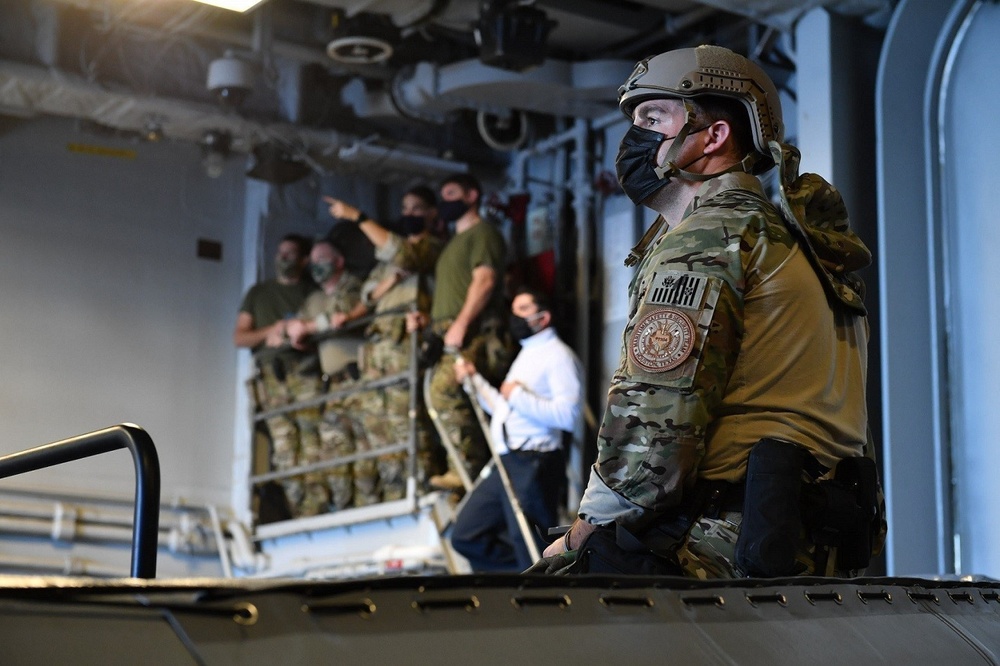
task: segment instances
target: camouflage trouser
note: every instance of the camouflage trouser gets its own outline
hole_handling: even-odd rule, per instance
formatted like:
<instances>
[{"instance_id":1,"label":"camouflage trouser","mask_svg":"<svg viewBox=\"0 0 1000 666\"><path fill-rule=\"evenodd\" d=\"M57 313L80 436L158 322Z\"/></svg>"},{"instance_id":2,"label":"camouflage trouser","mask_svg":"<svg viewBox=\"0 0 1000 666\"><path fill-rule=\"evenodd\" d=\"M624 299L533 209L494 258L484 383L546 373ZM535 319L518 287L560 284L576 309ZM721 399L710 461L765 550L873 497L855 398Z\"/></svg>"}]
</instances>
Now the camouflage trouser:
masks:
<instances>
[{"instance_id":1,"label":"camouflage trouser","mask_svg":"<svg viewBox=\"0 0 1000 666\"><path fill-rule=\"evenodd\" d=\"M410 435L410 422L409 418L411 387L404 385L395 385L368 392L361 396L360 412L369 444L375 449L408 443ZM394 336L367 342L363 350L363 377L369 381L409 370L411 355L407 339ZM376 461L383 500L388 501L404 498L406 490L408 454L406 450L379 456ZM418 402L416 416L417 481L422 483L428 476L441 473L443 466L424 411Z\"/></svg>"},{"instance_id":2,"label":"camouflage trouser","mask_svg":"<svg viewBox=\"0 0 1000 666\"><path fill-rule=\"evenodd\" d=\"M317 462L353 454L356 449L356 439L349 419L345 416L343 403L339 401L327 402L319 427L320 450L318 451ZM313 475L315 484L328 494L327 499L329 508L340 510L351 506L354 499L354 463L347 463L328 468Z\"/></svg>"},{"instance_id":3,"label":"camouflage trouser","mask_svg":"<svg viewBox=\"0 0 1000 666\"><path fill-rule=\"evenodd\" d=\"M742 520L742 514L738 512L723 512L716 518L700 517L692 526L677 552L678 563L685 575L701 579L741 578L746 576L736 565L736 546ZM803 530L795 557L802 570L795 575L827 575L826 572L816 572L815 559L815 545L808 541ZM855 573L838 569L831 574L836 577L850 577Z\"/></svg>"},{"instance_id":4,"label":"camouflage trouser","mask_svg":"<svg viewBox=\"0 0 1000 666\"><path fill-rule=\"evenodd\" d=\"M266 422L271 440L271 470L282 471L293 468L297 465L299 449L299 432L298 427L292 415L287 413L269 418ZM261 407L266 410L278 408L293 402L294 397L287 383L283 365L279 376L275 366L282 363L279 359L259 365L258 387L256 392ZM303 495L303 488L300 480L292 478L279 481L291 509L301 503Z\"/></svg>"},{"instance_id":5,"label":"camouflage trouser","mask_svg":"<svg viewBox=\"0 0 1000 666\"><path fill-rule=\"evenodd\" d=\"M375 459L370 457L360 459L353 463L354 477L354 506L364 506L380 502L378 466ZM350 396L343 401L344 407L344 417L353 433L355 442L355 450L359 453L372 450L373 446L366 429L362 412L365 407L367 393L358 393Z\"/></svg>"},{"instance_id":6,"label":"camouflage trouser","mask_svg":"<svg viewBox=\"0 0 1000 666\"><path fill-rule=\"evenodd\" d=\"M298 431L293 420L284 414L270 418L266 420L271 439L271 470L276 471L282 471L290 469L296 466L298 458ZM290 509L301 504L303 491L301 482L294 478L280 480L279 484L283 489Z\"/></svg>"},{"instance_id":7,"label":"camouflage trouser","mask_svg":"<svg viewBox=\"0 0 1000 666\"><path fill-rule=\"evenodd\" d=\"M285 489L293 516L311 516L324 512L329 504L328 495L321 481L317 482L315 473L310 473L301 478L292 478L284 480L282 484ZM295 462L299 466L312 464L320 459L322 449L319 434L321 405L294 410L290 415L295 424L298 434L298 450ZM287 374L286 383L296 403L318 397L322 391L322 379L316 374L304 374L294 371ZM275 460L275 470L281 469Z\"/></svg>"},{"instance_id":8,"label":"camouflage trouser","mask_svg":"<svg viewBox=\"0 0 1000 666\"><path fill-rule=\"evenodd\" d=\"M466 394L455 378L454 363L458 355L451 353L444 353L434 369L430 385L430 393L426 398L437 412L442 427L461 458L471 478L475 479L490 457L484 434ZM512 360L512 349L500 335L488 330L472 338L461 351L461 356L473 363L479 373L492 383L500 384ZM449 468L454 468L455 461L448 459Z\"/></svg>"}]
</instances>

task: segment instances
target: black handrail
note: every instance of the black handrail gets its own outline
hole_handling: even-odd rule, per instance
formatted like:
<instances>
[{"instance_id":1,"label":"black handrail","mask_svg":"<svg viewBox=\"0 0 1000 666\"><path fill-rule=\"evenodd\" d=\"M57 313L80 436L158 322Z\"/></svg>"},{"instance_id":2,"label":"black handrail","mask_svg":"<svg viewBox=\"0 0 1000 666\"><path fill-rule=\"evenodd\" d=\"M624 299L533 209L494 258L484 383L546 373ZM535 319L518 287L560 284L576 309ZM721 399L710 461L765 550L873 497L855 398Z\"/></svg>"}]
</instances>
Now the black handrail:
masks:
<instances>
[{"instance_id":1,"label":"black handrail","mask_svg":"<svg viewBox=\"0 0 1000 666\"><path fill-rule=\"evenodd\" d=\"M33 471L125 448L131 452L136 472L136 488L132 547L131 576L137 578L155 578L157 549L160 488L160 474L158 457L152 439L141 427L131 424L120 424L107 428L0 457L0 478L5 478L26 472Z\"/></svg>"}]
</instances>

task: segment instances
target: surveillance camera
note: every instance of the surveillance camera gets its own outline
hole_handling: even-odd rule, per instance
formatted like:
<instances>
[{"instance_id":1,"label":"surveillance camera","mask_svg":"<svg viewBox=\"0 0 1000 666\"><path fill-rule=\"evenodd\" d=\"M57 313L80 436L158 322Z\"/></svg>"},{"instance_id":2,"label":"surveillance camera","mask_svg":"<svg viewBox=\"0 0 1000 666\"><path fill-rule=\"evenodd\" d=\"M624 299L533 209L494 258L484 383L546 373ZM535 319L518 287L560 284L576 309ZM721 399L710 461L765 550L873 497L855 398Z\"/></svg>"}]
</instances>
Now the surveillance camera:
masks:
<instances>
[{"instance_id":1,"label":"surveillance camera","mask_svg":"<svg viewBox=\"0 0 1000 666\"><path fill-rule=\"evenodd\" d=\"M220 104L230 107L239 107L252 92L255 75L253 67L249 62L232 56L228 56L211 61L208 71L207 89L215 95Z\"/></svg>"}]
</instances>

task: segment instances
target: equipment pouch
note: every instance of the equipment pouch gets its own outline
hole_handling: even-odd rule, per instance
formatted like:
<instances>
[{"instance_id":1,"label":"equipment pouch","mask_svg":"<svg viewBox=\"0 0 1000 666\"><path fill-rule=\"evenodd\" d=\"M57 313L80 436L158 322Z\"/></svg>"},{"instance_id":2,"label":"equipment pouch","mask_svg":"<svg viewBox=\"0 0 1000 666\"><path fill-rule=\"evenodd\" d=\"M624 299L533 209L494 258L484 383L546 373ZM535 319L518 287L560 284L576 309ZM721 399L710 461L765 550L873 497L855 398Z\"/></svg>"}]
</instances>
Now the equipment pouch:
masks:
<instances>
[{"instance_id":1,"label":"equipment pouch","mask_svg":"<svg viewBox=\"0 0 1000 666\"><path fill-rule=\"evenodd\" d=\"M566 571L566 573L583 574L638 575L654 576L678 575L682 573L674 563L653 553L645 548L638 550L627 550L620 546L615 527L600 527L590 534L577 549L577 559Z\"/></svg>"},{"instance_id":2,"label":"equipment pouch","mask_svg":"<svg viewBox=\"0 0 1000 666\"><path fill-rule=\"evenodd\" d=\"M804 523L813 543L837 548L837 568L842 569L863 569L867 567L872 555L872 545L876 538L880 527L880 519L878 513L878 482L875 462L868 457L854 457L841 460L837 465L833 479L817 483L807 487L803 500Z\"/></svg>"},{"instance_id":3,"label":"equipment pouch","mask_svg":"<svg viewBox=\"0 0 1000 666\"><path fill-rule=\"evenodd\" d=\"M421 339L418 351L418 361L421 367L429 367L436 364L440 359L444 350L444 342L442 337L430 331L426 331Z\"/></svg>"},{"instance_id":4,"label":"equipment pouch","mask_svg":"<svg viewBox=\"0 0 1000 666\"><path fill-rule=\"evenodd\" d=\"M735 550L737 564L747 575L757 577L777 577L797 575L801 568L795 557L802 527L800 500L802 481L801 477L806 451L792 443L765 438L753 445L748 462L742 520Z\"/></svg>"}]
</instances>

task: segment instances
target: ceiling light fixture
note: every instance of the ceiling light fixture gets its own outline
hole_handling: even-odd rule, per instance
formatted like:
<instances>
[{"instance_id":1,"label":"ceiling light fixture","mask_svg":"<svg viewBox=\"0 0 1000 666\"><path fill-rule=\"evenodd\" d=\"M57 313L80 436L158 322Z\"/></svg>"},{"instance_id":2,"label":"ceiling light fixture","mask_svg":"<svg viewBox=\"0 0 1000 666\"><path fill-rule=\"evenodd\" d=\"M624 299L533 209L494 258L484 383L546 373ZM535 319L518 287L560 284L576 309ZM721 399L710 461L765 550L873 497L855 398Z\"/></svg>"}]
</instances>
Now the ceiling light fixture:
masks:
<instances>
[{"instance_id":1,"label":"ceiling light fixture","mask_svg":"<svg viewBox=\"0 0 1000 666\"><path fill-rule=\"evenodd\" d=\"M265 1L263 0L195 0L198 2L237 12L246 12Z\"/></svg>"}]
</instances>

